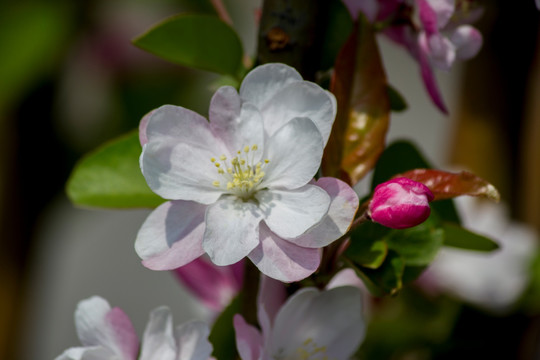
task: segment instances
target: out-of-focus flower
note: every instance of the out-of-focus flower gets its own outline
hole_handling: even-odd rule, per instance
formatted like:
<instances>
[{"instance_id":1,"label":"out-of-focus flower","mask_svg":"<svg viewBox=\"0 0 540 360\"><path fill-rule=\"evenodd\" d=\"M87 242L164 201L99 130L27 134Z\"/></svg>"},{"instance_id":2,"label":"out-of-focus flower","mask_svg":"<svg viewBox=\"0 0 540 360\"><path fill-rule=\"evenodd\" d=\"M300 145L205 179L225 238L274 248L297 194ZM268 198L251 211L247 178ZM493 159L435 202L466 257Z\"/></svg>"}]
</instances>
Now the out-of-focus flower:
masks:
<instances>
[{"instance_id":1,"label":"out-of-focus flower","mask_svg":"<svg viewBox=\"0 0 540 360\"><path fill-rule=\"evenodd\" d=\"M259 297L258 312L259 323L262 331L246 323L243 317L237 314L234 319L237 347L242 360L301 359L326 359L347 360L352 356L364 338L365 328L362 312L362 298L360 289L352 286L343 286L324 291L320 291L314 288L305 288L298 291L287 300L281 307L277 306L284 293L276 291L276 285L270 278L262 281Z\"/></svg>"},{"instance_id":2,"label":"out-of-focus flower","mask_svg":"<svg viewBox=\"0 0 540 360\"><path fill-rule=\"evenodd\" d=\"M212 310L219 312L225 308L242 288L244 264L244 260L228 266L216 266L203 256L194 260L188 264L174 270L173 272L180 282L200 300L206 306Z\"/></svg>"},{"instance_id":3,"label":"out-of-focus flower","mask_svg":"<svg viewBox=\"0 0 540 360\"><path fill-rule=\"evenodd\" d=\"M207 339L209 330L206 324L198 321L188 322L173 329L171 312L167 307L159 307L152 311L143 336L141 349L139 357L139 341L131 322L125 313L119 308L111 308L106 300L98 296L94 296L80 302L75 313L75 322L78 336L83 346L69 348L55 360L81 360L85 359L100 360L150 360L154 359L165 360L208 360L213 349Z\"/></svg>"},{"instance_id":4,"label":"out-of-focus flower","mask_svg":"<svg viewBox=\"0 0 540 360\"><path fill-rule=\"evenodd\" d=\"M320 262L319 249L340 237L347 231L358 205L356 194L348 185L336 179L324 178L309 184L319 167L324 147L328 139L336 112L335 97L317 85L303 80L296 70L283 64L267 64L256 68L245 77L239 92L228 86L220 88L212 98L209 113L210 122L201 116L185 108L168 105L158 108L143 118L140 137L143 147L140 163L143 174L152 190L169 201L158 207L147 219L138 233L135 247L145 266L159 271L178 268L207 253L214 264L222 266L233 264L248 256L259 269L268 276L284 281L295 281L305 278L316 270ZM316 232L310 230L325 222L334 224ZM335 202L341 205L339 211L333 211Z\"/></svg>"},{"instance_id":5,"label":"out-of-focus flower","mask_svg":"<svg viewBox=\"0 0 540 360\"><path fill-rule=\"evenodd\" d=\"M439 254L423 277L431 288L448 291L469 302L494 310L503 310L513 304L524 291L530 277L529 270L531 262L536 253L537 247L537 235L530 227L511 221L508 216L507 209L501 204L480 201L476 199L467 197L455 198L457 207L462 218L463 226L498 241L500 250L488 253L467 251L446 247L442 248Z\"/></svg>"},{"instance_id":6,"label":"out-of-focus flower","mask_svg":"<svg viewBox=\"0 0 540 360\"><path fill-rule=\"evenodd\" d=\"M376 187L368 209L368 215L373 221L394 229L402 229L415 226L425 221L430 216L430 209L429 202L433 200L433 195L429 188L423 184L404 177L399 177L380 184Z\"/></svg>"}]
</instances>

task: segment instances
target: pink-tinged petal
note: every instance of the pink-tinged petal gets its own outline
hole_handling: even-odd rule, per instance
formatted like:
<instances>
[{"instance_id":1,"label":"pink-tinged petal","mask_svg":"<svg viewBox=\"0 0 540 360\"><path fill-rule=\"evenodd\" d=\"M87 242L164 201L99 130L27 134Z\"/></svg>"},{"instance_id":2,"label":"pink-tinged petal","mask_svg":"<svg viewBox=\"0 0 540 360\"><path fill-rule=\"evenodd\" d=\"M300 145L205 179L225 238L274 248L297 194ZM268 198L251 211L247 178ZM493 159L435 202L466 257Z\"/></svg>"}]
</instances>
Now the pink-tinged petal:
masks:
<instances>
[{"instance_id":1,"label":"pink-tinged petal","mask_svg":"<svg viewBox=\"0 0 540 360\"><path fill-rule=\"evenodd\" d=\"M268 135L271 136L288 122L295 118L308 118L316 125L321 135L326 146L336 114L335 100L334 95L318 86L317 84L305 81L292 82L286 86L273 96L271 100L260 109L264 119L264 127Z\"/></svg>"},{"instance_id":2,"label":"pink-tinged petal","mask_svg":"<svg viewBox=\"0 0 540 360\"><path fill-rule=\"evenodd\" d=\"M454 13L455 9L455 0L417 0L419 4L420 10L420 18L424 25L425 25L424 21L422 17L422 7L426 5L421 3L427 3L434 13L436 17L436 22L439 29L444 28L451 18Z\"/></svg>"},{"instance_id":3,"label":"pink-tinged petal","mask_svg":"<svg viewBox=\"0 0 540 360\"><path fill-rule=\"evenodd\" d=\"M177 348L173 334L173 325L171 311L166 307L160 307L153 310L150 314L150 318L145 329L142 341L142 346L140 360L175 360Z\"/></svg>"},{"instance_id":4,"label":"pink-tinged petal","mask_svg":"<svg viewBox=\"0 0 540 360\"><path fill-rule=\"evenodd\" d=\"M431 36L438 33L440 27L438 24L437 14L430 4L428 0L417 0L418 7L420 20L422 24L422 29L426 32L428 36Z\"/></svg>"},{"instance_id":5,"label":"pink-tinged petal","mask_svg":"<svg viewBox=\"0 0 540 360\"><path fill-rule=\"evenodd\" d=\"M148 121L155 110L152 110L144 116L141 120L139 124L139 138L141 146L144 146L148 141L148 139L146 134L146 130L148 123Z\"/></svg>"},{"instance_id":6,"label":"pink-tinged petal","mask_svg":"<svg viewBox=\"0 0 540 360\"><path fill-rule=\"evenodd\" d=\"M351 268L347 268L342 270L332 277L331 281L326 285L326 289L331 289L343 286L352 286L356 287L360 289L364 289L365 287L361 279L357 276L355 271Z\"/></svg>"},{"instance_id":7,"label":"pink-tinged petal","mask_svg":"<svg viewBox=\"0 0 540 360\"><path fill-rule=\"evenodd\" d=\"M325 357L340 360L347 360L354 354L364 337L365 331L365 325L362 316L362 299L361 292L357 287L344 286L320 292L312 288L304 288L293 295L281 309L276 319L270 347L270 356L280 354L285 358L294 358L305 352L310 353L314 352L321 358Z\"/></svg>"},{"instance_id":8,"label":"pink-tinged petal","mask_svg":"<svg viewBox=\"0 0 540 360\"><path fill-rule=\"evenodd\" d=\"M146 132L148 142L144 145L140 160L141 169L150 188L163 198L175 200L191 200L206 204L214 203L224 191L218 187L213 186L213 182L221 178L211 160L212 157L218 157L223 154L229 155L226 147L219 138L214 135L207 120L194 112L184 108L170 105L165 105L153 111L148 121Z\"/></svg>"},{"instance_id":9,"label":"pink-tinged petal","mask_svg":"<svg viewBox=\"0 0 540 360\"><path fill-rule=\"evenodd\" d=\"M232 155L246 146L251 146L256 144L261 148L264 144L264 132L262 116L254 105L249 103L242 103L237 91L233 87L225 86L218 89L212 98L209 111L210 126L216 137L219 137L227 145Z\"/></svg>"},{"instance_id":10,"label":"pink-tinged petal","mask_svg":"<svg viewBox=\"0 0 540 360\"><path fill-rule=\"evenodd\" d=\"M371 201L369 205L368 214L373 221L388 227L398 229L402 229L415 226L423 222L429 217L430 213L429 203L434 197L431 191L424 184L402 177L396 178L380 184L376 187Z\"/></svg>"},{"instance_id":11,"label":"pink-tinged petal","mask_svg":"<svg viewBox=\"0 0 540 360\"><path fill-rule=\"evenodd\" d=\"M257 295L258 319L264 336L269 335L275 318L279 310L285 302L287 298L286 288L282 282L261 274L260 281L259 290Z\"/></svg>"},{"instance_id":12,"label":"pink-tinged petal","mask_svg":"<svg viewBox=\"0 0 540 360\"><path fill-rule=\"evenodd\" d=\"M342 181L334 178L326 177L318 180L315 185L325 190L329 195L331 200L328 212L318 224L309 229L303 234L291 241L299 246L306 247L320 248L325 246L344 235L348 231L358 209L359 203L358 197L354 190L348 185Z\"/></svg>"},{"instance_id":13,"label":"pink-tinged petal","mask_svg":"<svg viewBox=\"0 0 540 360\"><path fill-rule=\"evenodd\" d=\"M323 217L327 214L330 203L330 197L327 192L317 186L308 184L293 190L281 190L275 189L265 190L261 190L254 195L259 202L259 207L265 216L265 222L271 230L279 236L285 238L295 238L303 234L310 228L320 222Z\"/></svg>"},{"instance_id":14,"label":"pink-tinged petal","mask_svg":"<svg viewBox=\"0 0 540 360\"><path fill-rule=\"evenodd\" d=\"M260 244L249 254L249 258L259 269L264 274L275 279L285 282L290 282L302 280L312 274L318 267L320 263L320 253L318 249L303 248L281 238L274 234L263 224L261 224L260 231Z\"/></svg>"},{"instance_id":15,"label":"pink-tinged petal","mask_svg":"<svg viewBox=\"0 0 540 360\"><path fill-rule=\"evenodd\" d=\"M456 58L456 49L454 45L449 39L439 34L434 35L430 36L426 39L428 45L429 53L428 51L430 61L435 67L442 70L449 71ZM424 36L423 32L420 36Z\"/></svg>"},{"instance_id":16,"label":"pink-tinged petal","mask_svg":"<svg viewBox=\"0 0 540 360\"><path fill-rule=\"evenodd\" d=\"M220 266L233 264L239 261L249 254L259 244L259 224L263 216L257 205L249 201L245 201L235 196L225 196L209 207L206 214L206 229L202 246L211 259L215 264Z\"/></svg>"},{"instance_id":17,"label":"pink-tinged petal","mask_svg":"<svg viewBox=\"0 0 540 360\"><path fill-rule=\"evenodd\" d=\"M135 243L135 249L138 255L142 258L144 266L154 270L172 270L189 263L203 254L202 242L205 229L204 219L207 206L189 201L170 201L162 204L151 213L143 224L137 235Z\"/></svg>"},{"instance_id":18,"label":"pink-tinged petal","mask_svg":"<svg viewBox=\"0 0 540 360\"><path fill-rule=\"evenodd\" d=\"M178 346L178 352L175 360L209 360L211 354L214 349L208 340L208 337L210 332L207 324L201 321L192 321L176 327L175 334Z\"/></svg>"},{"instance_id":19,"label":"pink-tinged petal","mask_svg":"<svg viewBox=\"0 0 540 360\"><path fill-rule=\"evenodd\" d=\"M233 319L236 337L236 343L239 355L242 360L259 360L260 358L263 346L263 339L261 334L254 326L247 324L243 317L237 313Z\"/></svg>"},{"instance_id":20,"label":"pink-tinged petal","mask_svg":"<svg viewBox=\"0 0 540 360\"><path fill-rule=\"evenodd\" d=\"M310 119L304 118L297 118L290 121L280 128L273 136L268 139L265 149L266 150L265 159L270 159L264 170L266 174L261 183L260 187L295 189L306 184L311 180L318 170L321 160L324 146L322 137L317 127Z\"/></svg>"},{"instance_id":21,"label":"pink-tinged petal","mask_svg":"<svg viewBox=\"0 0 540 360\"><path fill-rule=\"evenodd\" d=\"M433 102L443 113L448 114L448 111L445 105L441 95L430 63L426 53L424 49L428 46L425 43L425 37L420 36L418 39L419 43L419 51L417 51L421 72L422 78L427 91Z\"/></svg>"},{"instance_id":22,"label":"pink-tinged petal","mask_svg":"<svg viewBox=\"0 0 540 360\"><path fill-rule=\"evenodd\" d=\"M284 64L278 63L270 63L264 65L258 66L247 74L242 82L240 89L240 96L242 100L254 104L257 108L262 109L273 96L283 89L283 87L293 82L302 81L301 75L293 68Z\"/></svg>"},{"instance_id":23,"label":"pink-tinged petal","mask_svg":"<svg viewBox=\"0 0 540 360\"><path fill-rule=\"evenodd\" d=\"M239 267L243 268L243 261L229 266L219 267L213 264L204 257L199 257L190 263L174 270L174 273L183 285L208 307L216 311L221 311L226 307L241 288L242 283L241 279L237 279L233 267Z\"/></svg>"},{"instance_id":24,"label":"pink-tinged petal","mask_svg":"<svg viewBox=\"0 0 540 360\"><path fill-rule=\"evenodd\" d=\"M347 8L352 18L355 20L357 19L360 12L362 12L370 22L374 22L377 16L378 10L379 10L379 6L376 0L343 0L343 2Z\"/></svg>"},{"instance_id":25,"label":"pink-tinged petal","mask_svg":"<svg viewBox=\"0 0 540 360\"><path fill-rule=\"evenodd\" d=\"M458 59L465 60L474 57L479 51L482 45L483 41L482 35L478 30L473 27L469 25L462 25L457 28L450 36L450 40L456 48L456 56Z\"/></svg>"},{"instance_id":26,"label":"pink-tinged petal","mask_svg":"<svg viewBox=\"0 0 540 360\"><path fill-rule=\"evenodd\" d=\"M138 350L138 339L132 324L126 314L120 309L116 308L112 309L106 300L97 296L79 302L75 315L75 320L78 336L82 344L87 347L92 347L99 346L110 351L121 360L135 360Z\"/></svg>"}]
</instances>

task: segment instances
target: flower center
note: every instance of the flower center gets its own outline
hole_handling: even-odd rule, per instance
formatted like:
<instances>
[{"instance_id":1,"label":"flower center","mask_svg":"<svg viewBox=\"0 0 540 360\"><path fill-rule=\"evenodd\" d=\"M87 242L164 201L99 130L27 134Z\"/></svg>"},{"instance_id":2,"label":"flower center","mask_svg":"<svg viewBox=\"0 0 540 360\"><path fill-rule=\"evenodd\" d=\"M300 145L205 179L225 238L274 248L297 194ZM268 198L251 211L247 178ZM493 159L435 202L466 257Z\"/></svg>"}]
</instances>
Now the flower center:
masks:
<instances>
[{"instance_id":1,"label":"flower center","mask_svg":"<svg viewBox=\"0 0 540 360\"><path fill-rule=\"evenodd\" d=\"M248 199L255 193L265 174L263 170L265 165L269 163L268 159L255 163L255 155L259 147L255 144L251 146L246 146L235 153L238 154L229 161L225 155L222 155L217 159L213 157L210 160L216 167L218 173L224 181L217 180L213 181L212 185L219 188L224 188L229 192L238 196L244 199Z\"/></svg>"},{"instance_id":2,"label":"flower center","mask_svg":"<svg viewBox=\"0 0 540 360\"><path fill-rule=\"evenodd\" d=\"M280 354L274 355L274 360L334 360L329 358L326 351L327 350L325 346L319 346L310 338L306 339L302 345L296 349L296 352L286 357Z\"/></svg>"}]
</instances>

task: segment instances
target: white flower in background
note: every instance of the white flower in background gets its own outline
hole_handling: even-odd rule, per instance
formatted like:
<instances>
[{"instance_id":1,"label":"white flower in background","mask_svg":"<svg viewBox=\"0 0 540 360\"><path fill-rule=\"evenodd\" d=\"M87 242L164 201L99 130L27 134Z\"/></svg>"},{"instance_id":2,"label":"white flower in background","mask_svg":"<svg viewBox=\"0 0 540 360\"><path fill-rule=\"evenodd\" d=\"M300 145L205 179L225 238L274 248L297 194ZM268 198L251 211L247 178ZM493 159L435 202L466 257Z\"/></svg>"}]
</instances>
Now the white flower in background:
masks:
<instances>
[{"instance_id":1,"label":"white flower in background","mask_svg":"<svg viewBox=\"0 0 540 360\"><path fill-rule=\"evenodd\" d=\"M310 183L318 170L336 113L335 97L317 85L303 80L296 70L283 64L267 64L256 68L245 77L239 92L228 86L218 89L210 103L209 120L185 108L169 105L162 106L143 118L139 129L143 151L140 159L141 169L151 189L163 198L171 200L158 207L147 219L138 234L135 247L145 266L155 270L171 270L187 264L206 252L214 264L222 266L233 264L247 256L266 275L284 281L295 281L305 278L316 270L320 262L319 249L340 237L347 231L358 207L358 199L351 187L336 179L326 177Z\"/></svg>"},{"instance_id":2,"label":"white flower in background","mask_svg":"<svg viewBox=\"0 0 540 360\"><path fill-rule=\"evenodd\" d=\"M469 302L494 310L503 310L513 304L526 288L529 280L529 269L537 248L537 236L531 228L510 220L506 208L502 205L467 197L455 198L457 207L462 217L463 226L493 239L499 243L500 249L489 253L469 251L448 247L443 248L427 272L427 281L434 281L436 287L446 290Z\"/></svg>"},{"instance_id":3,"label":"white flower in background","mask_svg":"<svg viewBox=\"0 0 540 360\"><path fill-rule=\"evenodd\" d=\"M188 322L173 329L172 316L169 309L165 307L159 307L152 311L143 336L141 349L139 357L139 341L129 317L119 308L111 308L106 300L97 296L79 302L75 314L75 322L78 336L83 346L69 348L55 360L198 360L209 360L213 348L207 339L209 332L208 326L204 323L199 321Z\"/></svg>"},{"instance_id":4,"label":"white flower in background","mask_svg":"<svg viewBox=\"0 0 540 360\"><path fill-rule=\"evenodd\" d=\"M299 290L283 303L285 296L283 285L271 279L263 277L258 298L258 318L261 331L245 322L244 318L238 314L234 317L237 347L242 360L319 360L323 359L342 360L349 360L361 343L365 334L365 323L363 318L361 289L354 286L340 286L327 290L321 291L315 288L304 288Z\"/></svg>"}]
</instances>

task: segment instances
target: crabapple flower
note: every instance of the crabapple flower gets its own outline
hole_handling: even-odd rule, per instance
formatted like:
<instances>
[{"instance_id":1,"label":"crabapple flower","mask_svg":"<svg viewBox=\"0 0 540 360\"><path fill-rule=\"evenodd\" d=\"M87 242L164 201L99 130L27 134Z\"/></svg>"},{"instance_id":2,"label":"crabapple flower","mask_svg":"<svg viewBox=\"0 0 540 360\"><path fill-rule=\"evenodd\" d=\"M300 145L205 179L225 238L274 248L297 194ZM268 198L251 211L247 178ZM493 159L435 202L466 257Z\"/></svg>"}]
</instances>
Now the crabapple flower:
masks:
<instances>
[{"instance_id":1,"label":"crabapple flower","mask_svg":"<svg viewBox=\"0 0 540 360\"><path fill-rule=\"evenodd\" d=\"M428 187L423 184L401 176L378 185L375 189L373 196L368 209L368 215L373 221L394 229L402 229L415 226L425 221L430 216L430 211L429 202L433 200L434 196Z\"/></svg>"},{"instance_id":2,"label":"crabapple flower","mask_svg":"<svg viewBox=\"0 0 540 360\"><path fill-rule=\"evenodd\" d=\"M85 359L100 360L158 360L208 360L213 349L207 339L209 332L208 326L202 322L196 321L188 322L173 329L171 312L167 307L159 307L152 311L142 339L142 345L139 357L139 341L129 317L119 308L111 308L106 300L97 296L79 302L75 314L75 322L78 336L83 346L69 348L55 360L81 360Z\"/></svg>"},{"instance_id":3,"label":"crabapple flower","mask_svg":"<svg viewBox=\"0 0 540 360\"><path fill-rule=\"evenodd\" d=\"M265 275L284 281L295 281L305 278L316 270L320 262L320 248L342 236L348 229L358 206L357 196L350 187L337 179L325 178L310 183L319 167L324 147L328 139L336 112L336 104L334 96L313 83L303 80L296 70L283 64L266 64L253 69L243 80L239 92L228 86L219 88L211 100L208 121L200 115L181 107L165 105L143 117L140 137L143 149L140 159L141 170L150 188L168 201L151 213L137 235L135 247L145 266L155 270L170 270L186 265L206 252L214 264L221 266L234 264L247 256Z\"/></svg>"},{"instance_id":4,"label":"crabapple flower","mask_svg":"<svg viewBox=\"0 0 540 360\"><path fill-rule=\"evenodd\" d=\"M242 288L244 267L244 260L228 266L217 266L205 257L201 256L188 264L172 271L180 282L206 306L212 310L219 312L225 308Z\"/></svg>"},{"instance_id":5,"label":"crabapple flower","mask_svg":"<svg viewBox=\"0 0 540 360\"><path fill-rule=\"evenodd\" d=\"M237 313L234 318L234 324L238 351L242 360L303 359L326 359L347 360L353 355L364 338L365 330L362 308L362 297L360 288L349 286L342 286L328 290L320 291L315 288L303 288L290 297L281 307L277 308L272 298L275 297L273 289L281 284L272 284L272 279L268 279L260 284L268 290L262 289L259 295L258 310L259 323L262 331L246 323L243 317Z\"/></svg>"}]
</instances>

